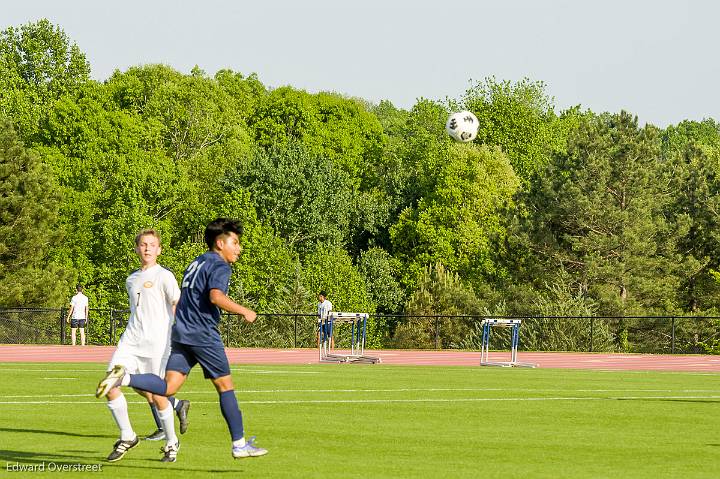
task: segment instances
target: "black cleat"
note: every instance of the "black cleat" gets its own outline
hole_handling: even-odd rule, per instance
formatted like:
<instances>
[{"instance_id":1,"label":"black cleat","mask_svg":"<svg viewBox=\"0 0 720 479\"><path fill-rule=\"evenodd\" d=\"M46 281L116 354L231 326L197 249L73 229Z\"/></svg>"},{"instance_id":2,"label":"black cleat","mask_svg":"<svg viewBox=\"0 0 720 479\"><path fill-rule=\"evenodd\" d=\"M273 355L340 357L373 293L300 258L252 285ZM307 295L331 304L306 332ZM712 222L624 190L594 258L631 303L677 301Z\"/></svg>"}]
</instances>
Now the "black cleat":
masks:
<instances>
[{"instance_id":1,"label":"black cleat","mask_svg":"<svg viewBox=\"0 0 720 479\"><path fill-rule=\"evenodd\" d=\"M180 405L176 412L177 416L179 420L179 431L182 435L187 431L188 427L188 413L190 406L190 400L179 400Z\"/></svg>"},{"instance_id":2,"label":"black cleat","mask_svg":"<svg viewBox=\"0 0 720 479\"><path fill-rule=\"evenodd\" d=\"M145 440L151 441L155 441L164 440L166 436L165 435L164 431L161 429L157 429L156 431L146 437L145 436Z\"/></svg>"},{"instance_id":3,"label":"black cleat","mask_svg":"<svg viewBox=\"0 0 720 479\"><path fill-rule=\"evenodd\" d=\"M180 445L179 440L177 443L165 446L160 449L164 454L164 455L160 462L176 462L177 454L179 450Z\"/></svg>"},{"instance_id":4,"label":"black cleat","mask_svg":"<svg viewBox=\"0 0 720 479\"><path fill-rule=\"evenodd\" d=\"M112 462L118 461L124 457L125 453L130 449L138 445L139 441L137 436L131 441L127 441L119 440L114 444L114 448L112 452L107 456L107 461Z\"/></svg>"}]
</instances>

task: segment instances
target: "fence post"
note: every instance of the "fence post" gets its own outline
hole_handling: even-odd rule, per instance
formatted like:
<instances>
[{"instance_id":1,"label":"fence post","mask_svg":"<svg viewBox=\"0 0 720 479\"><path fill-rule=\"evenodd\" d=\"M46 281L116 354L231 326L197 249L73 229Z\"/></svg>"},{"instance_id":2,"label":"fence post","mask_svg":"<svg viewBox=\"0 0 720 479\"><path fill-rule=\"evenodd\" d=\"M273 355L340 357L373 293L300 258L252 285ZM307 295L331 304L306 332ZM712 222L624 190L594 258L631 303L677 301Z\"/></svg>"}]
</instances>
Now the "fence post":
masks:
<instances>
[{"instance_id":1,"label":"fence post","mask_svg":"<svg viewBox=\"0 0 720 479\"><path fill-rule=\"evenodd\" d=\"M590 317L590 347L589 352L593 352L593 348L594 330L594 317Z\"/></svg>"},{"instance_id":2,"label":"fence post","mask_svg":"<svg viewBox=\"0 0 720 479\"><path fill-rule=\"evenodd\" d=\"M293 347L296 348L297 348L297 315L294 315L294 336Z\"/></svg>"},{"instance_id":3,"label":"fence post","mask_svg":"<svg viewBox=\"0 0 720 479\"><path fill-rule=\"evenodd\" d=\"M60 344L63 345L65 344L66 334L65 308L60 308Z\"/></svg>"},{"instance_id":4,"label":"fence post","mask_svg":"<svg viewBox=\"0 0 720 479\"><path fill-rule=\"evenodd\" d=\"M435 349L439 349L439 318L437 315L435 318Z\"/></svg>"},{"instance_id":5,"label":"fence post","mask_svg":"<svg viewBox=\"0 0 720 479\"><path fill-rule=\"evenodd\" d=\"M110 330L109 332L110 340L110 345L114 345L116 343L115 339L116 333L116 326L115 322L116 320L116 316L114 308L110 308L110 322L109 326Z\"/></svg>"},{"instance_id":6,"label":"fence post","mask_svg":"<svg viewBox=\"0 0 720 479\"><path fill-rule=\"evenodd\" d=\"M675 332L676 334L675 325L675 317L672 317L671 322L672 326L671 327L671 353L675 355Z\"/></svg>"}]
</instances>

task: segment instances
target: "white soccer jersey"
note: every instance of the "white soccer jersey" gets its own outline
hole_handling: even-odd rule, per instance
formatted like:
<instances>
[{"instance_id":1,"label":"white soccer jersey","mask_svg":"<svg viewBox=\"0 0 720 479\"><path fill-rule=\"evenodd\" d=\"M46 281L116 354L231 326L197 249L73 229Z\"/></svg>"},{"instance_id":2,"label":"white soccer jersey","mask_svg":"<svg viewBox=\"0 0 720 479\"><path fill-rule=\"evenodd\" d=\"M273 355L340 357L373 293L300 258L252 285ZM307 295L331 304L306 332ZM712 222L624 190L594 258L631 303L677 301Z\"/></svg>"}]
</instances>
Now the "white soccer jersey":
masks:
<instances>
[{"instance_id":1,"label":"white soccer jersey","mask_svg":"<svg viewBox=\"0 0 720 479\"><path fill-rule=\"evenodd\" d=\"M173 306L178 300L180 296L180 291L176 280L172 272L159 265L155 265L145 270L138 270L132 273L126 280L126 287L129 299L131 313L126 329L119 342L118 347L128 353L147 358L161 357L169 354L171 327L174 321Z\"/></svg>"},{"instance_id":2,"label":"white soccer jersey","mask_svg":"<svg viewBox=\"0 0 720 479\"><path fill-rule=\"evenodd\" d=\"M78 293L71 298L71 305L73 306L72 319L87 319L86 314L86 308L89 304L88 297L82 293Z\"/></svg>"}]
</instances>

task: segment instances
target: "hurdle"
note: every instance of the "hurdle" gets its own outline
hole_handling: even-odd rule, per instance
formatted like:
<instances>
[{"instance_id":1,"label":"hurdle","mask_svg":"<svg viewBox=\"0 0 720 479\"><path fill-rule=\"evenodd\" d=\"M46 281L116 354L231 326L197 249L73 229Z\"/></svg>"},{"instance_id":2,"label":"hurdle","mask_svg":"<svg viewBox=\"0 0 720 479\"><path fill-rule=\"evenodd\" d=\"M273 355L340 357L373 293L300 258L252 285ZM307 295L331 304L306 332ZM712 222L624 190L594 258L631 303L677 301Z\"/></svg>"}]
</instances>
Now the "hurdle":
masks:
<instances>
[{"instance_id":1,"label":"hurdle","mask_svg":"<svg viewBox=\"0 0 720 479\"><path fill-rule=\"evenodd\" d=\"M369 313L335 312L331 311L328 315L326 319L322 320L319 329L320 338L319 345L319 361L324 362L347 363L369 363L373 364L381 362L381 358L364 355L364 349L366 338L366 331L367 321L369 317ZM334 346L334 332L336 323L350 323L351 329L350 354L341 354L337 352Z\"/></svg>"},{"instance_id":2,"label":"hurdle","mask_svg":"<svg viewBox=\"0 0 720 479\"><path fill-rule=\"evenodd\" d=\"M536 364L519 362L517 359L517 351L519 340L519 331L522 321L519 319L484 319L481 324L483 329L480 363L481 366L514 367L528 367L533 368L537 366ZM511 328L511 357L509 362L493 362L489 361L489 346L492 327Z\"/></svg>"}]
</instances>

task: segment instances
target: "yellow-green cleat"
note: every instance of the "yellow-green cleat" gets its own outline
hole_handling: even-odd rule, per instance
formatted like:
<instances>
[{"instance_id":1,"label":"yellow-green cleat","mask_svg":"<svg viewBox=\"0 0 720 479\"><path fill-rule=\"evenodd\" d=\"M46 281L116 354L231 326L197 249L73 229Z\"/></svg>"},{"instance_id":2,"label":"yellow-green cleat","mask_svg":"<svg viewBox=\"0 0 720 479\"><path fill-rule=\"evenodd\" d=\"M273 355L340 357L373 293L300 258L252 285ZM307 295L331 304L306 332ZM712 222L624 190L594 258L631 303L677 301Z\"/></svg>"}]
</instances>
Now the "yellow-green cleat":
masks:
<instances>
[{"instance_id":1,"label":"yellow-green cleat","mask_svg":"<svg viewBox=\"0 0 720 479\"><path fill-rule=\"evenodd\" d=\"M98 384L95 396L99 398L105 397L109 392L113 388L120 385L125 374L125 368L121 365L114 366Z\"/></svg>"}]
</instances>

